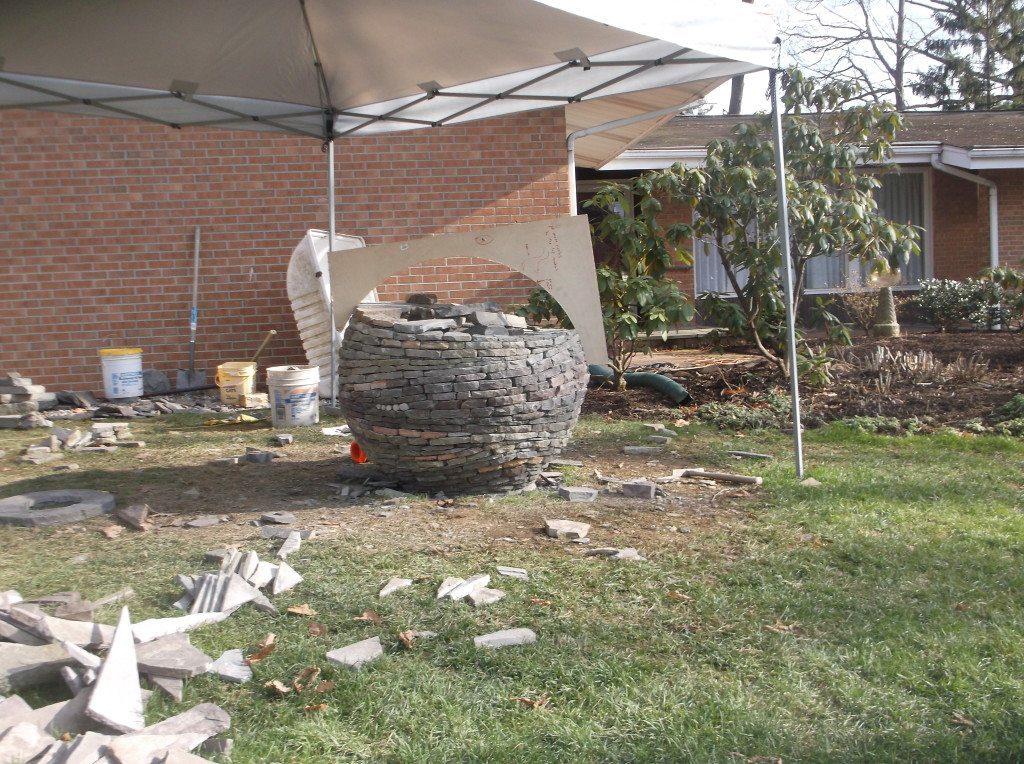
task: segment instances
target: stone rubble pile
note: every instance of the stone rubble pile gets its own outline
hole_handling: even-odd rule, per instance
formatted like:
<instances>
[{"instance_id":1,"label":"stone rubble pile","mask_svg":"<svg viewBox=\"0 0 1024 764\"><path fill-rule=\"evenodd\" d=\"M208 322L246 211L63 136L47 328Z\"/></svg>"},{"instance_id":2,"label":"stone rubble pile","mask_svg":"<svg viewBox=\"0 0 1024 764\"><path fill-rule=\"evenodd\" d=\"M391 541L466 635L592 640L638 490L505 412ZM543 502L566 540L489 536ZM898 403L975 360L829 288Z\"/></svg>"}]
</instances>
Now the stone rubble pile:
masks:
<instances>
[{"instance_id":1,"label":"stone rubble pile","mask_svg":"<svg viewBox=\"0 0 1024 764\"><path fill-rule=\"evenodd\" d=\"M403 489L432 492L442 489L448 494L510 491L531 487L546 462L559 454L577 420L589 377L579 338L573 331L529 328L521 318L482 308L491 306L392 303L361 307L352 317L338 356L341 371L339 403L354 436L375 467L394 478Z\"/></svg>"},{"instance_id":2,"label":"stone rubble pile","mask_svg":"<svg viewBox=\"0 0 1024 764\"><path fill-rule=\"evenodd\" d=\"M113 452L119 447L129 447L140 448L146 446L144 441L135 440L127 423L94 423L89 430L85 431L74 428L52 427L50 435L41 441L26 447L19 458L19 462L39 465L60 459L62 451L95 452Z\"/></svg>"},{"instance_id":3,"label":"stone rubble pile","mask_svg":"<svg viewBox=\"0 0 1024 764\"><path fill-rule=\"evenodd\" d=\"M22 376L16 372L0 373L0 428L17 429L29 429L33 427L46 425L30 424L45 419L38 416L38 412L54 408L57 403L56 393L47 392L45 386L33 384L31 379Z\"/></svg>"}]
</instances>

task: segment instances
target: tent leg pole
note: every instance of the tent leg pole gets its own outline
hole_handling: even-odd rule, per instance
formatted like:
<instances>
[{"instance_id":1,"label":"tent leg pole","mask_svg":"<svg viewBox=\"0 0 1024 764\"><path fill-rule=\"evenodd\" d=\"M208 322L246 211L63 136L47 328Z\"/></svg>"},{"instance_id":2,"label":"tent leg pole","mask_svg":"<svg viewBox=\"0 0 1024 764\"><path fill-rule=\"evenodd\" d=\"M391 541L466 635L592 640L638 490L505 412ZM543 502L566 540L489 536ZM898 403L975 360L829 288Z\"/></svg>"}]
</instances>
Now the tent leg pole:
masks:
<instances>
[{"instance_id":1,"label":"tent leg pole","mask_svg":"<svg viewBox=\"0 0 1024 764\"><path fill-rule=\"evenodd\" d=\"M327 157L328 161L327 176L328 191L327 195L328 205L328 255L330 259L336 234L336 227L335 168L334 139L327 140ZM337 407L337 333L335 321L333 294L329 280L328 284L330 333L331 339L330 380L331 392L331 407Z\"/></svg>"},{"instance_id":2,"label":"tent leg pole","mask_svg":"<svg viewBox=\"0 0 1024 764\"><path fill-rule=\"evenodd\" d=\"M787 348L787 361L789 369L796 474L798 479L803 479L804 475L800 405L796 347L792 266L788 217L788 203L786 190L785 167L780 100L778 90L778 70L770 70L770 83L774 147L777 181L778 213L778 233L782 258L782 277L786 308Z\"/></svg>"}]
</instances>

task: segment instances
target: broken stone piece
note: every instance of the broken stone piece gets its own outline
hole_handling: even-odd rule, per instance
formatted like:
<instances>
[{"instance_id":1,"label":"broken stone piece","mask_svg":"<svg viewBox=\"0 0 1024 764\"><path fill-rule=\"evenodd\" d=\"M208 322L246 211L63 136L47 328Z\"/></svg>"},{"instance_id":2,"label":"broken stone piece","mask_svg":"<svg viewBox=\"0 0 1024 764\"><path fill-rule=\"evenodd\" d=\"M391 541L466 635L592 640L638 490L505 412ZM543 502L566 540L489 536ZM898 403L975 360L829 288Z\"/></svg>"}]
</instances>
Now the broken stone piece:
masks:
<instances>
[{"instance_id":1,"label":"broken stone piece","mask_svg":"<svg viewBox=\"0 0 1024 764\"><path fill-rule=\"evenodd\" d=\"M30 712L34 709L18 695L13 695L0 701L0 720L2 720L26 713Z\"/></svg>"},{"instance_id":2,"label":"broken stone piece","mask_svg":"<svg viewBox=\"0 0 1024 764\"><path fill-rule=\"evenodd\" d=\"M253 679L253 671L246 661L241 649L232 649L224 652L214 661L209 666L208 671L215 674L224 681L235 683L247 683Z\"/></svg>"},{"instance_id":3,"label":"broken stone piece","mask_svg":"<svg viewBox=\"0 0 1024 764\"><path fill-rule=\"evenodd\" d=\"M261 521L266 523L281 524L287 525L292 524L296 521L295 515L289 512L283 511L273 511L261 515Z\"/></svg>"},{"instance_id":4,"label":"broken stone piece","mask_svg":"<svg viewBox=\"0 0 1024 764\"><path fill-rule=\"evenodd\" d=\"M397 578L391 578L379 592L379 597L385 597L395 592L413 586L413 579Z\"/></svg>"},{"instance_id":5,"label":"broken stone piece","mask_svg":"<svg viewBox=\"0 0 1024 764\"><path fill-rule=\"evenodd\" d=\"M597 496L597 490L589 487L579 486L558 486L558 496L571 502L593 502Z\"/></svg>"},{"instance_id":6,"label":"broken stone piece","mask_svg":"<svg viewBox=\"0 0 1024 764\"><path fill-rule=\"evenodd\" d=\"M14 604L21 603L23 600L22 596L15 590L8 590L6 591L0 592L0 611L6 611Z\"/></svg>"},{"instance_id":7,"label":"broken stone piece","mask_svg":"<svg viewBox=\"0 0 1024 764\"><path fill-rule=\"evenodd\" d=\"M512 628L474 637L474 643L477 647L498 648L534 643L538 636L529 628Z\"/></svg>"},{"instance_id":8,"label":"broken stone piece","mask_svg":"<svg viewBox=\"0 0 1024 764\"><path fill-rule=\"evenodd\" d=\"M245 461L254 464L271 464L276 455L275 452L252 449L248 449L244 457Z\"/></svg>"},{"instance_id":9,"label":"broken stone piece","mask_svg":"<svg viewBox=\"0 0 1024 764\"><path fill-rule=\"evenodd\" d=\"M206 515L201 515L185 523L184 526L190 528L196 528L209 527L218 524L222 521L220 517L221 516L208 514Z\"/></svg>"},{"instance_id":10,"label":"broken stone piece","mask_svg":"<svg viewBox=\"0 0 1024 764\"><path fill-rule=\"evenodd\" d=\"M303 577L299 574L284 561L282 560L278 567L273 581L271 585L271 594L275 596L280 593L289 590L303 581Z\"/></svg>"},{"instance_id":11,"label":"broken stone piece","mask_svg":"<svg viewBox=\"0 0 1024 764\"><path fill-rule=\"evenodd\" d=\"M128 609L124 606L107 654L94 682L85 710L87 716L121 733L137 731L145 728L144 707L139 680L135 646Z\"/></svg>"},{"instance_id":12,"label":"broken stone piece","mask_svg":"<svg viewBox=\"0 0 1024 764\"><path fill-rule=\"evenodd\" d=\"M510 577L522 580L529 580L529 575L526 569L498 565L496 569L499 575Z\"/></svg>"},{"instance_id":13,"label":"broken stone piece","mask_svg":"<svg viewBox=\"0 0 1024 764\"><path fill-rule=\"evenodd\" d=\"M149 525L146 521L151 508L146 504L137 504L117 509L115 513L116 517L134 529L142 531L149 529Z\"/></svg>"},{"instance_id":14,"label":"broken stone piece","mask_svg":"<svg viewBox=\"0 0 1024 764\"><path fill-rule=\"evenodd\" d=\"M545 519L547 535L551 537L566 540L582 539L588 537L590 528L590 524L563 519L549 520Z\"/></svg>"},{"instance_id":15,"label":"broken stone piece","mask_svg":"<svg viewBox=\"0 0 1024 764\"><path fill-rule=\"evenodd\" d=\"M257 589L261 589L268 585L274 578L277 572L277 566L266 561L261 560L252 575L247 579L250 584Z\"/></svg>"},{"instance_id":16,"label":"broken stone piece","mask_svg":"<svg viewBox=\"0 0 1024 764\"><path fill-rule=\"evenodd\" d=\"M811 487L818 487L822 486L822 483L816 479L812 477L808 477L801 481L800 480L800 485Z\"/></svg>"},{"instance_id":17,"label":"broken stone piece","mask_svg":"<svg viewBox=\"0 0 1024 764\"><path fill-rule=\"evenodd\" d=\"M71 663L72 659L59 644L49 644L36 646L10 643L0 643L0 693L33 686L56 680L59 676L62 667Z\"/></svg>"},{"instance_id":18,"label":"broken stone piece","mask_svg":"<svg viewBox=\"0 0 1024 764\"><path fill-rule=\"evenodd\" d=\"M652 500L656 497L657 489L655 483L645 480L637 480L627 482L622 484L622 489L623 495L628 497Z\"/></svg>"},{"instance_id":19,"label":"broken stone piece","mask_svg":"<svg viewBox=\"0 0 1024 764\"><path fill-rule=\"evenodd\" d=\"M372 637L326 653L327 659L334 663L341 665L353 670L357 670L365 664L377 659L384 654L383 648L379 637Z\"/></svg>"},{"instance_id":20,"label":"broken stone piece","mask_svg":"<svg viewBox=\"0 0 1024 764\"><path fill-rule=\"evenodd\" d=\"M278 433L273 436L276 443L281 446L293 444L294 440L294 435L282 433Z\"/></svg>"},{"instance_id":21,"label":"broken stone piece","mask_svg":"<svg viewBox=\"0 0 1024 764\"><path fill-rule=\"evenodd\" d=\"M26 762L33 759L56 742L54 737L44 732L35 724L28 722L23 722L14 725L0 732L0 762Z\"/></svg>"},{"instance_id":22,"label":"broken stone piece","mask_svg":"<svg viewBox=\"0 0 1024 764\"><path fill-rule=\"evenodd\" d=\"M480 574L471 577L451 589L446 596L453 601L457 601L466 597L473 592L488 585L491 577L487 574Z\"/></svg>"},{"instance_id":23,"label":"broken stone piece","mask_svg":"<svg viewBox=\"0 0 1024 764\"><path fill-rule=\"evenodd\" d=\"M283 560L300 548L302 539L300 531L290 531L278 551L277 556Z\"/></svg>"},{"instance_id":24,"label":"broken stone piece","mask_svg":"<svg viewBox=\"0 0 1024 764\"><path fill-rule=\"evenodd\" d=\"M467 598L473 607L478 607L498 602L506 596L504 591L485 587L481 587L468 594Z\"/></svg>"},{"instance_id":25,"label":"broken stone piece","mask_svg":"<svg viewBox=\"0 0 1024 764\"><path fill-rule=\"evenodd\" d=\"M189 678L205 673L212 659L192 645L186 632L160 638L138 646L136 650L137 662L139 671L152 677Z\"/></svg>"},{"instance_id":26,"label":"broken stone piece","mask_svg":"<svg viewBox=\"0 0 1024 764\"><path fill-rule=\"evenodd\" d=\"M260 536L264 539L287 539L291 533L298 533L303 541L312 536L312 530L295 529L271 524L260 526Z\"/></svg>"},{"instance_id":27,"label":"broken stone piece","mask_svg":"<svg viewBox=\"0 0 1024 764\"><path fill-rule=\"evenodd\" d=\"M610 557L611 559L644 561L647 559L639 554L636 548L623 548Z\"/></svg>"},{"instance_id":28,"label":"broken stone piece","mask_svg":"<svg viewBox=\"0 0 1024 764\"><path fill-rule=\"evenodd\" d=\"M465 579L458 577L448 577L443 580L437 591L436 599L440 599L443 598L459 585L465 582Z\"/></svg>"},{"instance_id":29,"label":"broken stone piece","mask_svg":"<svg viewBox=\"0 0 1024 764\"><path fill-rule=\"evenodd\" d=\"M178 617L150 619L135 624L132 630L136 642L145 643L166 635L188 631L206 625L222 621L228 617L229 613L225 612L211 612L209 613L199 613Z\"/></svg>"},{"instance_id":30,"label":"broken stone piece","mask_svg":"<svg viewBox=\"0 0 1024 764\"><path fill-rule=\"evenodd\" d=\"M184 683L183 679L161 676L149 675L148 678L152 685L161 690L175 702L180 703L183 698L183 691Z\"/></svg>"}]
</instances>

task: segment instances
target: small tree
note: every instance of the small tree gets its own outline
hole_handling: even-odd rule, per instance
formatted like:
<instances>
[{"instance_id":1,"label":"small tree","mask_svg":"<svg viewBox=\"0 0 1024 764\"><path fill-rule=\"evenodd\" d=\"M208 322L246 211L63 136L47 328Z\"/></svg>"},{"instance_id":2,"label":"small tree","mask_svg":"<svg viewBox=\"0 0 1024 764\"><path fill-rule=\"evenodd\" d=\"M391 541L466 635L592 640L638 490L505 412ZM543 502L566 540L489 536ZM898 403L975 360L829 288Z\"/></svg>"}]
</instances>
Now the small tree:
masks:
<instances>
[{"instance_id":1,"label":"small tree","mask_svg":"<svg viewBox=\"0 0 1024 764\"><path fill-rule=\"evenodd\" d=\"M689 199L700 182L700 174L690 170L672 174L646 174L623 184L606 182L585 205L597 214L592 226L593 237L605 245L604 259L597 267L597 280L615 389L624 389L623 375L637 352L644 348L652 335L660 334L665 338L671 325L691 320L694 314L693 305L666 274L674 262L692 263L692 255L678 246L692 236L691 226L676 223L663 228L657 220L663 209L661 199L669 196ZM543 289L531 292L528 303L518 312L535 320L554 318L563 326L571 327L571 323L557 302Z\"/></svg>"},{"instance_id":2,"label":"small tree","mask_svg":"<svg viewBox=\"0 0 1024 764\"><path fill-rule=\"evenodd\" d=\"M873 271L886 272L919 251L914 227L891 222L880 215L872 192L881 185L875 174L863 171L861 163L883 164L891 158L891 144L902 124L900 114L875 104L839 109L856 96L855 84L821 84L791 69L783 78L783 138L786 157L792 263L797 304L804 292L808 262L819 256L834 256L868 263ZM692 191L692 171L676 166L659 174L680 179L673 187L656 178L651 183L681 189L694 208L694 235L714 243L736 299L719 294L704 295L697 305L703 316L754 342L759 352L788 374L783 352L785 345L785 304L779 277L782 256L777 234L776 176L770 116L737 126L734 139L711 142L699 192ZM819 310L820 317L835 324L834 317Z\"/></svg>"}]
</instances>

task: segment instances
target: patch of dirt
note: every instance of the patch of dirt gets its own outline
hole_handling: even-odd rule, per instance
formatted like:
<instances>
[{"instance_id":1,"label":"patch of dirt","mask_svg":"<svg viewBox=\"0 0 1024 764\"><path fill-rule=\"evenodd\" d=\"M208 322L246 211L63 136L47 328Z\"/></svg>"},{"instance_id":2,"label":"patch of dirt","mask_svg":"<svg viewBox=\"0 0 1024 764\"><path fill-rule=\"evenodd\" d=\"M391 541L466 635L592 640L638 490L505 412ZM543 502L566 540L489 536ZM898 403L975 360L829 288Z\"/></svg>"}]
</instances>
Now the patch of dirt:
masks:
<instances>
[{"instance_id":1,"label":"patch of dirt","mask_svg":"<svg viewBox=\"0 0 1024 764\"><path fill-rule=\"evenodd\" d=\"M812 425L856 416L893 417L902 420L929 417L932 426L959 426L973 419L990 420L994 410L1024 388L1021 370L1024 365L1024 334L1001 332L940 333L909 333L899 338L881 339L857 337L853 347L834 351L839 360L831 366L833 384L817 390L804 383L802 392L808 424ZM784 377L765 360L753 355L676 350L643 357L638 366L672 377L690 392L694 403L677 407L656 392L641 387L621 392L602 389L589 390L583 411L623 420L692 417L696 406L714 402L757 406L755 399L769 391L787 392ZM914 354L925 350L943 365L973 359L981 365L961 379L920 381L909 376L895 375L879 379L880 374L860 369L855 360L873 354L879 348Z\"/></svg>"}]
</instances>

